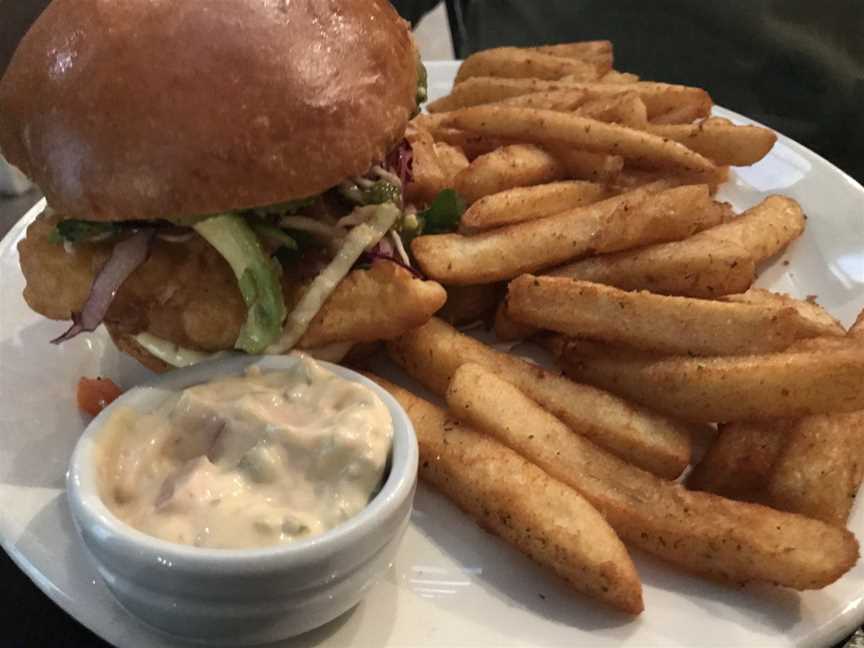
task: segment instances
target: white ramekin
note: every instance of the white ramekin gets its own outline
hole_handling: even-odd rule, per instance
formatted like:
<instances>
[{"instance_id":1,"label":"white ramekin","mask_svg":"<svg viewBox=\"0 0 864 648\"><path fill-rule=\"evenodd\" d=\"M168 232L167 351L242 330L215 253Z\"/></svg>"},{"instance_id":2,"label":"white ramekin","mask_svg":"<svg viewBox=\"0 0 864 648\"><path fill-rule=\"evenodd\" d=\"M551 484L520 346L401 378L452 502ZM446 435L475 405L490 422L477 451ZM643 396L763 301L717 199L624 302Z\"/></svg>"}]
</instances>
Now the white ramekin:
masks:
<instances>
[{"instance_id":1,"label":"white ramekin","mask_svg":"<svg viewBox=\"0 0 864 648\"><path fill-rule=\"evenodd\" d=\"M303 633L332 620L357 604L366 592L389 567L410 516L416 483L418 452L414 430L404 410L386 391L356 372L330 363L321 363L344 378L364 384L375 391L390 410L394 431L389 471L382 488L366 508L353 518L321 535L285 545L249 550L205 549L171 543L143 534L115 517L101 500L97 483L96 450L113 408L127 405L146 412L160 403L169 393L219 376L236 375L253 364L265 370L285 369L298 361L296 355L258 357L230 356L166 374L125 393L90 423L75 448L67 477L67 492L72 514L83 542L112 593L127 610L159 630L205 644L236 645L270 642Z\"/></svg>"}]
</instances>

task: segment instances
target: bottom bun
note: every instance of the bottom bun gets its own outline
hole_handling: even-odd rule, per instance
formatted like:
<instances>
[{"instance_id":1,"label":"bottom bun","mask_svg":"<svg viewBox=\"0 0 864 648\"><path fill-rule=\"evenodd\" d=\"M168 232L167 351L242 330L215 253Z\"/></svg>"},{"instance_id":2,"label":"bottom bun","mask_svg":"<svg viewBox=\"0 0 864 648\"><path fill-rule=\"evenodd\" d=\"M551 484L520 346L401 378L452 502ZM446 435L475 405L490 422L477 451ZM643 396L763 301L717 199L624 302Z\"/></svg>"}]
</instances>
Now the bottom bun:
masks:
<instances>
[{"instance_id":1,"label":"bottom bun","mask_svg":"<svg viewBox=\"0 0 864 648\"><path fill-rule=\"evenodd\" d=\"M316 359L336 363L347 363L365 361L368 357L381 348L381 343L364 343L357 345L349 343L339 343L314 349L304 349L303 351ZM116 347L121 351L132 357L145 367L157 373L163 373L171 370L175 367L159 358L149 351L136 340L135 336L118 331L116 327L106 324L106 328Z\"/></svg>"},{"instance_id":2,"label":"bottom bun","mask_svg":"<svg viewBox=\"0 0 864 648\"><path fill-rule=\"evenodd\" d=\"M174 368L167 363L153 355L137 342L133 336L119 331L113 326L106 323L105 326L113 342L118 349L134 358L140 363L149 369L157 373L164 373Z\"/></svg>"}]
</instances>

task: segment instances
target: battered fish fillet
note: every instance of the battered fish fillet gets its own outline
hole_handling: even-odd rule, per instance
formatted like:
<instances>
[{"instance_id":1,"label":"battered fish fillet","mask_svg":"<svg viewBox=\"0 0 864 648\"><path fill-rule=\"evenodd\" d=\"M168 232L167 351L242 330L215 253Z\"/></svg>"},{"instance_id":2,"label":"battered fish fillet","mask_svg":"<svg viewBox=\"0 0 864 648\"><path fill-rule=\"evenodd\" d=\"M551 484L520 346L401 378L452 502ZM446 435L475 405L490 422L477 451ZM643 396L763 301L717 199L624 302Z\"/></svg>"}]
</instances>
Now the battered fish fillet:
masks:
<instances>
[{"instance_id":1,"label":"battered fish fillet","mask_svg":"<svg viewBox=\"0 0 864 648\"><path fill-rule=\"evenodd\" d=\"M369 270L355 270L346 276L313 320L298 346L302 348L316 348L343 341L366 342L394 338L409 330L424 324L446 302L446 290L436 282L417 279L408 271L392 262L379 260L374 263Z\"/></svg>"},{"instance_id":2,"label":"battered fish fillet","mask_svg":"<svg viewBox=\"0 0 864 648\"><path fill-rule=\"evenodd\" d=\"M221 255L198 235L180 242L154 241L149 259L126 280L111 305L105 322L114 338L146 332L184 347L205 351L231 350L247 315L247 310L230 267ZM313 321L299 346L307 349L337 342L369 341L394 337L427 321L446 301L446 293L438 283L415 278L408 271L389 261L375 261L370 270L353 270L339 285ZM24 298L32 309L51 319L69 320L73 311L81 311L94 277L110 256L112 242L78 244L68 249L48 240L61 216L45 213L36 219L19 245L20 262L26 281ZM302 295L303 285L286 272L282 280L286 306L290 309Z\"/></svg>"}]
</instances>

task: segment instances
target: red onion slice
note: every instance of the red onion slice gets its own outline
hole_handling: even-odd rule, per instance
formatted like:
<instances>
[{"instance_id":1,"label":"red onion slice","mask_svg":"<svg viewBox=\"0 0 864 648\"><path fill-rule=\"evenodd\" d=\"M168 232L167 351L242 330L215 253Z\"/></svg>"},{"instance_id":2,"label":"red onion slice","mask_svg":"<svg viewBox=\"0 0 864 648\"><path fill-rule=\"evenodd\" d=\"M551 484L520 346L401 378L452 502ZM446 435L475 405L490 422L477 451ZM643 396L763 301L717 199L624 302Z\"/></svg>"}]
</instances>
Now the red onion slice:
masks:
<instances>
[{"instance_id":1,"label":"red onion slice","mask_svg":"<svg viewBox=\"0 0 864 648\"><path fill-rule=\"evenodd\" d=\"M155 228L144 228L114 246L110 258L94 279L87 299L80 313L73 313L71 327L64 333L50 342L59 344L72 338L83 332L92 332L100 325L119 289L132 272L144 263L149 256L151 243L155 233Z\"/></svg>"},{"instance_id":2,"label":"red onion slice","mask_svg":"<svg viewBox=\"0 0 864 648\"><path fill-rule=\"evenodd\" d=\"M411 266L406 264L396 255L396 251L391 243L385 239L383 239L370 250L366 251L360 259L360 263L371 263L377 259L385 260L396 264L409 272L415 277L424 281L425 278L419 270Z\"/></svg>"},{"instance_id":3,"label":"red onion slice","mask_svg":"<svg viewBox=\"0 0 864 648\"><path fill-rule=\"evenodd\" d=\"M390 171L399 176L404 191L405 187L413 178L412 170L413 156L413 151L409 142L404 138L400 143L387 157L386 166Z\"/></svg>"}]
</instances>

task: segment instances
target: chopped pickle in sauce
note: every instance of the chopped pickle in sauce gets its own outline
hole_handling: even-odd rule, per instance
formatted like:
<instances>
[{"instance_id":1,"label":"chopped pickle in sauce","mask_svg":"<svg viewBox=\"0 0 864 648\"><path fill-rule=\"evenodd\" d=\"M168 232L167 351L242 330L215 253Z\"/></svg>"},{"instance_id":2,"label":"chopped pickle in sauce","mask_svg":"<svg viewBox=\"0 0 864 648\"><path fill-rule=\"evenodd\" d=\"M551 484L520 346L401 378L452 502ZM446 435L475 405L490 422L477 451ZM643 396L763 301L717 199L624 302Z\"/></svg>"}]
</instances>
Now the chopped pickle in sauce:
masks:
<instances>
[{"instance_id":1,"label":"chopped pickle in sauce","mask_svg":"<svg viewBox=\"0 0 864 648\"><path fill-rule=\"evenodd\" d=\"M251 367L245 375L218 379L177 392L151 413L140 413L128 407L117 409L107 423L100 442L98 465L101 497L116 516L143 533L172 542L210 548L251 548L279 544L325 532L360 512L381 486L394 432L388 409L377 395L364 385L341 378L304 355L292 369L266 372Z\"/></svg>"}]
</instances>

